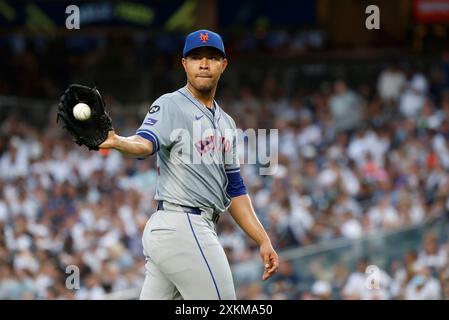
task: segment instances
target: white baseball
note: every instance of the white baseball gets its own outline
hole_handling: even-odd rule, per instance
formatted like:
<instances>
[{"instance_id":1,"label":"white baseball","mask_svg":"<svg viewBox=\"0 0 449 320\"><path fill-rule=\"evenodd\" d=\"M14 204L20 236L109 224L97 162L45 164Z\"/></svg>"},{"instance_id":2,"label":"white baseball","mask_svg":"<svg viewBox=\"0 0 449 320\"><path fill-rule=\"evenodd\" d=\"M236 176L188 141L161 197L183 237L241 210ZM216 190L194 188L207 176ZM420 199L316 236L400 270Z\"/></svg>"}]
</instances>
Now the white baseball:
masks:
<instances>
[{"instance_id":1,"label":"white baseball","mask_svg":"<svg viewBox=\"0 0 449 320\"><path fill-rule=\"evenodd\" d=\"M80 121L84 121L90 118L91 114L91 110L89 106L87 104L83 103L79 103L73 107L73 114L76 119Z\"/></svg>"}]
</instances>

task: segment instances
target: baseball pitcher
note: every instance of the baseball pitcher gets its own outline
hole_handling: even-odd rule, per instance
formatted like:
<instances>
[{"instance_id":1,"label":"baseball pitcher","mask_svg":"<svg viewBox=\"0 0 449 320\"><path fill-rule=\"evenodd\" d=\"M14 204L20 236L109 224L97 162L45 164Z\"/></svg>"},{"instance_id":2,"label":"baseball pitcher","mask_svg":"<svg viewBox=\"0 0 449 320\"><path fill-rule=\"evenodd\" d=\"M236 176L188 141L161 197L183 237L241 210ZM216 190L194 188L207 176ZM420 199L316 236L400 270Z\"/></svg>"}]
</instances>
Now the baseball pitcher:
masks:
<instances>
[{"instance_id":1,"label":"baseball pitcher","mask_svg":"<svg viewBox=\"0 0 449 320\"><path fill-rule=\"evenodd\" d=\"M104 108L99 108L107 134L89 146L89 137L76 137L78 144L86 144L91 149L115 149L126 155L142 159L156 153L158 176L155 199L158 203L157 211L151 216L144 230L142 240L146 262L146 276L139 299L236 299L231 270L224 251L218 239L215 226L220 215L228 209L235 222L260 246L260 254L264 264L263 280L268 279L278 268L278 257L263 227L256 216L240 173L240 166L236 149L235 122L217 103L214 99L218 82L228 63L221 35L208 30L197 30L186 37L182 60L188 83L178 90L163 95L154 101L141 125L133 136L123 137L115 132ZM66 92L61 109L81 101L79 97L68 103L70 92ZM98 91L94 91L96 100L102 106ZM64 121L70 116L61 111ZM79 135L83 134L84 130L80 130Z\"/></svg>"}]
</instances>

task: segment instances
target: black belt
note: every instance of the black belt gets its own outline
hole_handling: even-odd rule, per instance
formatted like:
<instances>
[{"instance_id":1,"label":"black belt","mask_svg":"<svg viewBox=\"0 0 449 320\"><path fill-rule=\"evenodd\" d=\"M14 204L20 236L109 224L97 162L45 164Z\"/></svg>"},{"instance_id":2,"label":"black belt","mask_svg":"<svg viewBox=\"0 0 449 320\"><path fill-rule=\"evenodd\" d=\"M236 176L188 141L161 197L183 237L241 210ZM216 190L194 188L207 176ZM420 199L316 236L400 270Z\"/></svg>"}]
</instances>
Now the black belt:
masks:
<instances>
[{"instance_id":1,"label":"black belt","mask_svg":"<svg viewBox=\"0 0 449 320\"><path fill-rule=\"evenodd\" d=\"M193 207L180 205L184 212L190 214L201 215L202 212L201 209L197 208L198 207ZM219 219L219 214L214 212L212 216L212 221L215 223L217 223ZM157 210L164 210L164 208L163 201L159 200L158 203Z\"/></svg>"}]
</instances>

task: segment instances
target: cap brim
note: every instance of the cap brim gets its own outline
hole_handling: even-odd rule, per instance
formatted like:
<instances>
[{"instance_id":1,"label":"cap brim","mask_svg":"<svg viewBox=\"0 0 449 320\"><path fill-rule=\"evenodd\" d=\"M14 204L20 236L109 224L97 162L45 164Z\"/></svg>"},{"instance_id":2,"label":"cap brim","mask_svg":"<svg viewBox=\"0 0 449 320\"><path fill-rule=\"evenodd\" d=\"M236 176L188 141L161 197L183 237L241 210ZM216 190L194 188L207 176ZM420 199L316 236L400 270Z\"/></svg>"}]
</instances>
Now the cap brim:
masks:
<instances>
[{"instance_id":1,"label":"cap brim","mask_svg":"<svg viewBox=\"0 0 449 320\"><path fill-rule=\"evenodd\" d=\"M226 58L226 54L224 52L217 48L213 46L207 45L201 45L203 46L199 46L189 49L183 56L184 58L191 54L194 51L203 48L211 48L218 52L223 58Z\"/></svg>"}]
</instances>

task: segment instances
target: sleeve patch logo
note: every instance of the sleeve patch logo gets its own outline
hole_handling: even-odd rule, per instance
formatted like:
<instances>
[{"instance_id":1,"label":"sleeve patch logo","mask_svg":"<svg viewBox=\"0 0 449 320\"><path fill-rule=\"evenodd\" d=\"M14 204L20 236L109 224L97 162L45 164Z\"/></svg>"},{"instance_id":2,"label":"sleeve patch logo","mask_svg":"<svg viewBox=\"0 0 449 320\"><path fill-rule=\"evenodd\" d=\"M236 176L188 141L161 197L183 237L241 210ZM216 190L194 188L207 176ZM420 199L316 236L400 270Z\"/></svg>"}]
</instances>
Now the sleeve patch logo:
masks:
<instances>
[{"instance_id":1,"label":"sleeve patch logo","mask_svg":"<svg viewBox=\"0 0 449 320\"><path fill-rule=\"evenodd\" d=\"M158 112L160 110L160 106L156 105L154 105L150 107L149 112L151 114Z\"/></svg>"},{"instance_id":2,"label":"sleeve patch logo","mask_svg":"<svg viewBox=\"0 0 449 320\"><path fill-rule=\"evenodd\" d=\"M144 122L144 124L152 126L156 124L158 120L157 119L149 118Z\"/></svg>"}]
</instances>

